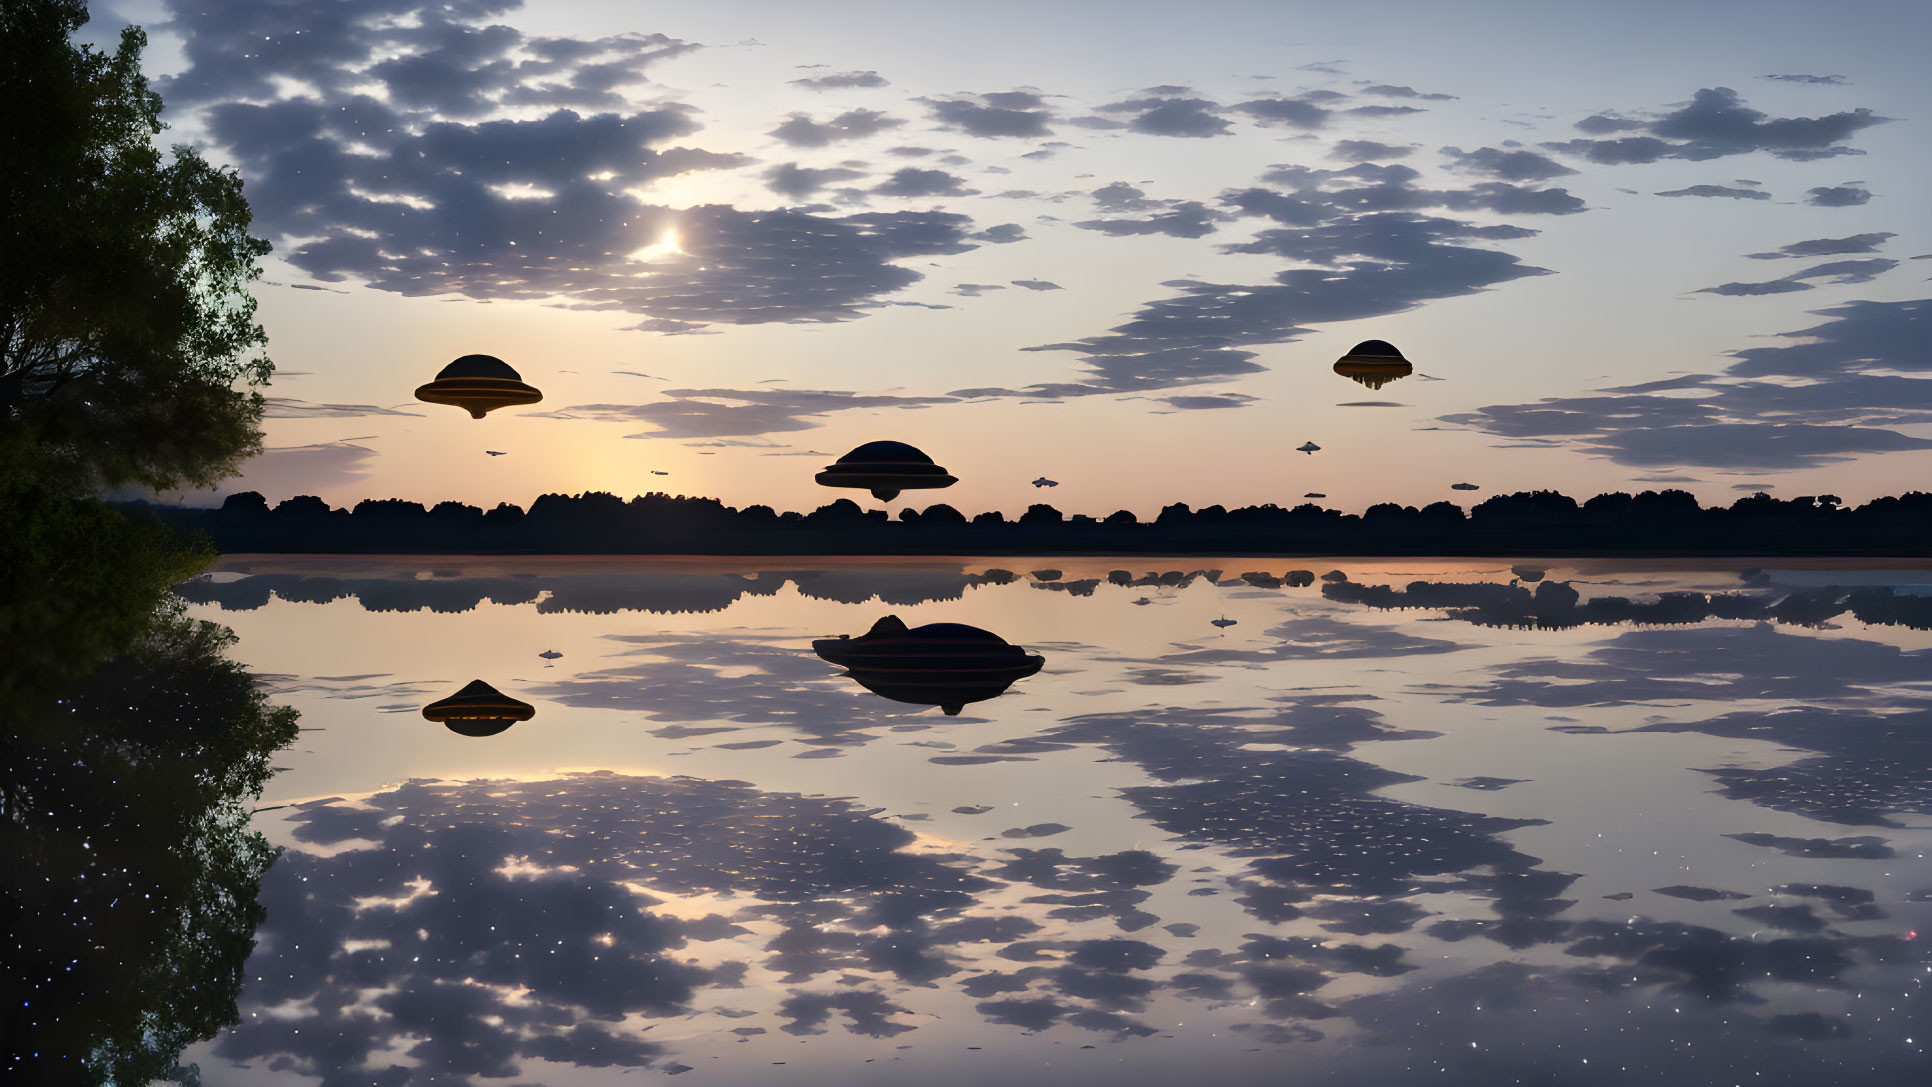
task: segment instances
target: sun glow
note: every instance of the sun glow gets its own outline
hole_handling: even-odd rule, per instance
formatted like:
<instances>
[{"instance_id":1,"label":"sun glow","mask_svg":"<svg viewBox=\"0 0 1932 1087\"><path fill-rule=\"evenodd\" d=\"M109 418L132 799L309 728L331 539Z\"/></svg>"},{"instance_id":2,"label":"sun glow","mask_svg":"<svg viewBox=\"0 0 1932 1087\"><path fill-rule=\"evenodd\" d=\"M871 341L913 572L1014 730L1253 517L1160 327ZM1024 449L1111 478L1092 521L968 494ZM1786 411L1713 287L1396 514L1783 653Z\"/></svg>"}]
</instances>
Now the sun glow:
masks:
<instances>
[{"instance_id":1,"label":"sun glow","mask_svg":"<svg viewBox=\"0 0 1932 1087\"><path fill-rule=\"evenodd\" d=\"M685 254L680 247L680 240L677 228L673 227L666 230L658 241L635 250L626 255L629 260L640 262L651 262Z\"/></svg>"}]
</instances>

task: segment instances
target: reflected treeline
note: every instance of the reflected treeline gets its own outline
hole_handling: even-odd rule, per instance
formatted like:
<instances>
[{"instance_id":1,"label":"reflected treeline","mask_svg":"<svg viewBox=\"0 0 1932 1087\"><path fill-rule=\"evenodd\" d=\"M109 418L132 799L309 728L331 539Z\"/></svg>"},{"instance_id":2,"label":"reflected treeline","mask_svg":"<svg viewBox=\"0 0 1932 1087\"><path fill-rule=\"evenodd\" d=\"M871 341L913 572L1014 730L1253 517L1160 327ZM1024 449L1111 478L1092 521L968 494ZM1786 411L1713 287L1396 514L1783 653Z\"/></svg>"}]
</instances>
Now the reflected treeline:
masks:
<instances>
[{"instance_id":1,"label":"reflected treeline","mask_svg":"<svg viewBox=\"0 0 1932 1087\"><path fill-rule=\"evenodd\" d=\"M237 1021L236 994L262 913L256 894L274 851L248 824L250 806L271 773L270 757L296 736L295 711L270 706L250 675L225 655L234 637L220 626L163 613L139 641L85 678L11 703L1 754L0 919L8 935L6 1009L0 1016L8 1083L141 1084L172 1074L183 1047Z\"/></svg>"},{"instance_id":2,"label":"reflected treeline","mask_svg":"<svg viewBox=\"0 0 1932 1087\"><path fill-rule=\"evenodd\" d=\"M317 497L294 497L273 506L254 491L231 496L216 510L156 509L179 530L206 533L223 552L335 553L762 554L1315 553L1381 555L1593 554L1763 554L1924 555L1932 538L1932 493L1913 492L1848 508L1834 495L1781 499L1757 493L1725 507L1704 508L1686 491L1600 494L1582 503L1552 490L1497 495L1466 510L1445 500L1420 507L1377 503L1358 516L1312 504L1240 507L1169 505L1150 523L1123 509L1100 519L1036 503L1014 521L995 511L969 517L946 504L903 510L896 521L843 498L804 515L755 505L738 510L714 499L648 494L627 501L608 493L539 496L528 510L506 503L488 510L455 502L424 505L395 499L361 501L352 509L332 509Z\"/></svg>"},{"instance_id":3,"label":"reflected treeline","mask_svg":"<svg viewBox=\"0 0 1932 1087\"><path fill-rule=\"evenodd\" d=\"M974 588L1015 584L1022 575L995 567L978 573L955 570L794 570L751 573L583 573L464 576L458 571L431 571L427 578L408 571L385 577L343 577L282 573L251 574L225 581L202 576L175 586L175 592L186 600L234 611L258 610L274 598L294 603L322 603L351 598L371 612L418 611L461 613L487 603L510 605L534 603L540 613L612 614L625 611L677 614L721 612L743 598L774 596L790 585L808 599L854 604L877 600L886 604L904 606L959 599ZM1124 569L1109 572L1108 584L1131 587L1185 588L1200 580L1221 581L1223 571L1194 569L1136 574ZM1312 571L1293 570L1280 575L1250 571L1239 576L1247 583L1261 588L1298 587L1313 583ZM1040 589L1090 596L1100 579L1042 579L1037 572L1030 584Z\"/></svg>"},{"instance_id":4,"label":"reflected treeline","mask_svg":"<svg viewBox=\"0 0 1932 1087\"><path fill-rule=\"evenodd\" d=\"M1343 581L1324 584L1322 594L1331 600L1383 609L1423 608L1443 611L1452 618L1487 626L1547 629L1616 624L1681 625L1716 619L1747 620L1814 626L1846 614L1862 623L1932 630L1932 596L1901 594L1888 587L1822 588L1763 593L1666 592L1649 601L1616 596L1585 598L1568 582L1541 581L1532 588L1521 584L1432 582L1414 581L1402 589Z\"/></svg>"}]
</instances>

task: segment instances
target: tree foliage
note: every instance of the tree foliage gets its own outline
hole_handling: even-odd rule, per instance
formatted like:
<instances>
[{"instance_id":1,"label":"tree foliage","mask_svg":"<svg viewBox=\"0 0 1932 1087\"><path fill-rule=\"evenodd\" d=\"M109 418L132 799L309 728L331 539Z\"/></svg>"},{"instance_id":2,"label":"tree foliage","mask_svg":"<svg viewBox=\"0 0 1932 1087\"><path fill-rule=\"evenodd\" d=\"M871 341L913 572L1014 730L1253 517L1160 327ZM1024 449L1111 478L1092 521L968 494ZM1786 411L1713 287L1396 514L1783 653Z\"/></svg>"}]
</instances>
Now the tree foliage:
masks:
<instances>
[{"instance_id":1,"label":"tree foliage","mask_svg":"<svg viewBox=\"0 0 1932 1087\"><path fill-rule=\"evenodd\" d=\"M249 234L250 214L238 175L212 166L186 144L165 153L156 145L162 105L139 68L146 34L129 26L112 54L70 41L88 16L81 0L0 0L0 177L4 184L5 252L0 257L0 428L24 433L55 462L82 471L94 486L133 482L157 489L214 483L259 449L262 396L247 386L264 383L272 371L248 286L270 246Z\"/></svg>"},{"instance_id":2,"label":"tree foliage","mask_svg":"<svg viewBox=\"0 0 1932 1087\"><path fill-rule=\"evenodd\" d=\"M0 734L0 837L9 864L0 873L0 921L9 937L7 998L0 1020L9 1084L128 1084L181 1075L175 1062L185 1046L237 1021L236 999L262 910L256 897L275 850L248 825L250 807L272 772L271 757L297 734L295 710L272 706L251 675L225 655L235 638L222 627L185 618L169 606L136 644L84 680L12 708L12 727Z\"/></svg>"}]
</instances>

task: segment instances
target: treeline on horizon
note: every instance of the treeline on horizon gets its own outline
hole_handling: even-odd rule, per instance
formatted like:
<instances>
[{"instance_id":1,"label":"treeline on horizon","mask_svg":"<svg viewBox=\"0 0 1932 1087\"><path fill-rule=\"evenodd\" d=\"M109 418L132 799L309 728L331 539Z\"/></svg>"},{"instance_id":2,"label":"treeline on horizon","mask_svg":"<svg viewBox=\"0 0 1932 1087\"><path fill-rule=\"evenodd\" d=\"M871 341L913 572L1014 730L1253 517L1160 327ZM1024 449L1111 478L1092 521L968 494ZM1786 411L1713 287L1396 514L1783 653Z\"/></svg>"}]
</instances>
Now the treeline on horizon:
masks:
<instances>
[{"instance_id":1,"label":"treeline on horizon","mask_svg":"<svg viewBox=\"0 0 1932 1087\"><path fill-rule=\"evenodd\" d=\"M505 502L489 510L461 503L371 499L340 510L311 495L291 498L272 506L256 491L229 495L218 509L139 506L183 534L203 535L227 553L668 554L1189 554L1527 555L1531 554L1932 555L1932 493L1914 491L1849 507L1833 495L1778 499L1759 492L1724 506L1702 507L1689 492L1674 490L1600 494L1581 503L1554 490L1495 495L1466 510L1446 500L1418 507L1381 502L1356 515L1316 505L1191 508L1182 502L1166 506L1150 523L1123 509L1100 519L1036 503L1014 520L996 511L969 517L944 502L890 516L842 498L808 513L778 512L763 504L736 509L715 499L652 493L625 500L607 492L541 495L526 509Z\"/></svg>"}]
</instances>

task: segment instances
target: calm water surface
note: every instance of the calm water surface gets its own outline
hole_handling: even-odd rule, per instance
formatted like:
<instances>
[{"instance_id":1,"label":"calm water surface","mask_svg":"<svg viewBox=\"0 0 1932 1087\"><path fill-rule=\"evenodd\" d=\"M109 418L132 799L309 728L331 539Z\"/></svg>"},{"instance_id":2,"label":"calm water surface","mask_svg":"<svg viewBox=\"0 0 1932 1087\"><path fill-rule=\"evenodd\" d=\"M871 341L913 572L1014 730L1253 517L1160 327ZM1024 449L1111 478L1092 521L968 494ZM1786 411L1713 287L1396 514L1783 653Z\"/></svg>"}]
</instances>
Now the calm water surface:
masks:
<instances>
[{"instance_id":1,"label":"calm water surface","mask_svg":"<svg viewBox=\"0 0 1932 1087\"><path fill-rule=\"evenodd\" d=\"M194 613L238 632L237 654L310 729L282 756L256 824L286 851L269 873L238 1027L190 1051L206 1084L601 1084L678 1075L713 1084L978 1083L1909 1083L1932 1069L1932 956L1932 705L1931 569L1738 562L1095 559L896 560L238 559L183 589ZM1042 671L954 715L876 695L813 653L813 639L862 633L884 617L979 626L1046 658ZM492 737L461 737L419 713L475 678L535 707L534 717ZM1686 618L1677 592L1735 594L1737 618ZM1828 586L1865 587L1856 608L1817 604ZM1347 581L1283 584L1296 567ZM1433 606L1480 590L1495 607ZM1417 580L1492 589L1406 591Z\"/></svg>"}]
</instances>

